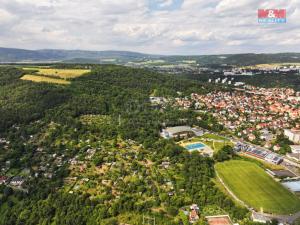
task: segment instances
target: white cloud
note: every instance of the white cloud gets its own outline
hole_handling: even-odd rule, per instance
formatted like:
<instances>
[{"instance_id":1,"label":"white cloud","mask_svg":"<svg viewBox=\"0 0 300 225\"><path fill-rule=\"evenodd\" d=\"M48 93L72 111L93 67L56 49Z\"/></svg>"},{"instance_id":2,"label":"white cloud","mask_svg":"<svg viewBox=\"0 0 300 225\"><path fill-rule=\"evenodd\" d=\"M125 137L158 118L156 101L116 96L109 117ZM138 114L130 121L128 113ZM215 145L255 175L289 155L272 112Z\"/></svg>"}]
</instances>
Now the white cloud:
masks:
<instances>
[{"instance_id":1,"label":"white cloud","mask_svg":"<svg viewBox=\"0 0 300 225\"><path fill-rule=\"evenodd\" d=\"M38 48L54 48L102 50L112 49L117 50L128 50L153 53L174 54L210 54L238 52L269 51L290 51L300 51L299 40L300 0L280 0L276 1L246 0L186 0L175 10L167 9L181 1L173 0L90 0L84 2L80 0L0 0L0 44L5 47ZM287 23L267 25L257 23L257 12L258 8L287 8ZM159 8L164 8L164 11L152 9L149 5L149 1L153 1Z\"/></svg>"},{"instance_id":2,"label":"white cloud","mask_svg":"<svg viewBox=\"0 0 300 225\"><path fill-rule=\"evenodd\" d=\"M0 25L2 25L12 21L14 18L15 20L15 16L7 11L3 9L0 8Z\"/></svg>"},{"instance_id":3,"label":"white cloud","mask_svg":"<svg viewBox=\"0 0 300 225\"><path fill-rule=\"evenodd\" d=\"M173 0L157 0L157 5L158 3L159 7L167 7L172 5L173 4Z\"/></svg>"}]
</instances>

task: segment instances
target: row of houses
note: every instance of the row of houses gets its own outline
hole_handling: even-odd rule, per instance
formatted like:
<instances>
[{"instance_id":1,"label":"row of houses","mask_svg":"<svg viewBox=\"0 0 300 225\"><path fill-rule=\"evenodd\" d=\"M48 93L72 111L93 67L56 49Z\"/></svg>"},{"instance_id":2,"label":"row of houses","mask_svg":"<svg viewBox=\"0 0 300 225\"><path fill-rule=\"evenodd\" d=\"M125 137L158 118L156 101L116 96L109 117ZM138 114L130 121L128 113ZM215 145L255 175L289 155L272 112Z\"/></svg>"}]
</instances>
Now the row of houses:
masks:
<instances>
[{"instance_id":1,"label":"row of houses","mask_svg":"<svg viewBox=\"0 0 300 225\"><path fill-rule=\"evenodd\" d=\"M0 176L0 185L4 184L8 185L17 186L22 186L25 181L25 179L23 177L17 176L11 178L4 176Z\"/></svg>"}]
</instances>

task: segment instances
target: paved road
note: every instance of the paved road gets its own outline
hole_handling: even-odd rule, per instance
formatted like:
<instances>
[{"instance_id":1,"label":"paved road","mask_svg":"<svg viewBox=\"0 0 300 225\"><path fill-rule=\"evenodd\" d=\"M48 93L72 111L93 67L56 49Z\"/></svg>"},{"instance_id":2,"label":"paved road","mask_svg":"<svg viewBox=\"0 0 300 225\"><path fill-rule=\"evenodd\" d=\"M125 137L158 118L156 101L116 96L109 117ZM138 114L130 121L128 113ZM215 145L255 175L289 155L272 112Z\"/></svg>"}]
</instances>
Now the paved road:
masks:
<instances>
[{"instance_id":1,"label":"paved road","mask_svg":"<svg viewBox=\"0 0 300 225\"><path fill-rule=\"evenodd\" d=\"M274 219L278 220L280 222L284 223L293 224L293 222L299 218L300 218L300 212L294 213L296 214L288 215L279 215L263 213L254 212L255 214L265 217L265 218Z\"/></svg>"}]
</instances>

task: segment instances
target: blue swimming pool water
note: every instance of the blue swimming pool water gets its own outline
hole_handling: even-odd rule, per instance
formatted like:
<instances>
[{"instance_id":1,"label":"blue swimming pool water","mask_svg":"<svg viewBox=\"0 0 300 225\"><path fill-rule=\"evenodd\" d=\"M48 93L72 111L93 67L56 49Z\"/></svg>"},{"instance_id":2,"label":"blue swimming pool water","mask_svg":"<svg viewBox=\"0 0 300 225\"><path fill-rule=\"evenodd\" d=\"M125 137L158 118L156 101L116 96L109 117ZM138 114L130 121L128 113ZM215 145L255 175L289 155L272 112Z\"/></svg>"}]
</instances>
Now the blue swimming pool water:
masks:
<instances>
[{"instance_id":1,"label":"blue swimming pool water","mask_svg":"<svg viewBox=\"0 0 300 225\"><path fill-rule=\"evenodd\" d=\"M195 143L187 145L186 144L185 148L190 151L201 149L205 147L205 145L201 143Z\"/></svg>"}]
</instances>

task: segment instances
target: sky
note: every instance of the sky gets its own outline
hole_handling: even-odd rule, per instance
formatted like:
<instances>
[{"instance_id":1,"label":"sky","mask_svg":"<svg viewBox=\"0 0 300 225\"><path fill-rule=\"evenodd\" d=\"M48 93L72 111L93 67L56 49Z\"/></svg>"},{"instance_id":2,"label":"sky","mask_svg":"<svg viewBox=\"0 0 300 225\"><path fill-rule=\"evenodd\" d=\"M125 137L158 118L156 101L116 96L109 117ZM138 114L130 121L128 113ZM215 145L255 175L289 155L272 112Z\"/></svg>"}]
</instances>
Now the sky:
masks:
<instances>
[{"instance_id":1,"label":"sky","mask_svg":"<svg viewBox=\"0 0 300 225\"><path fill-rule=\"evenodd\" d=\"M70 49L93 50L123 50L157 54L195 55L210 54L251 53L300 52L300 0L182 0L0 0L0 46L28 49ZM264 24L258 23L257 14L257 9L287 9L287 23L281 24Z\"/></svg>"}]
</instances>

